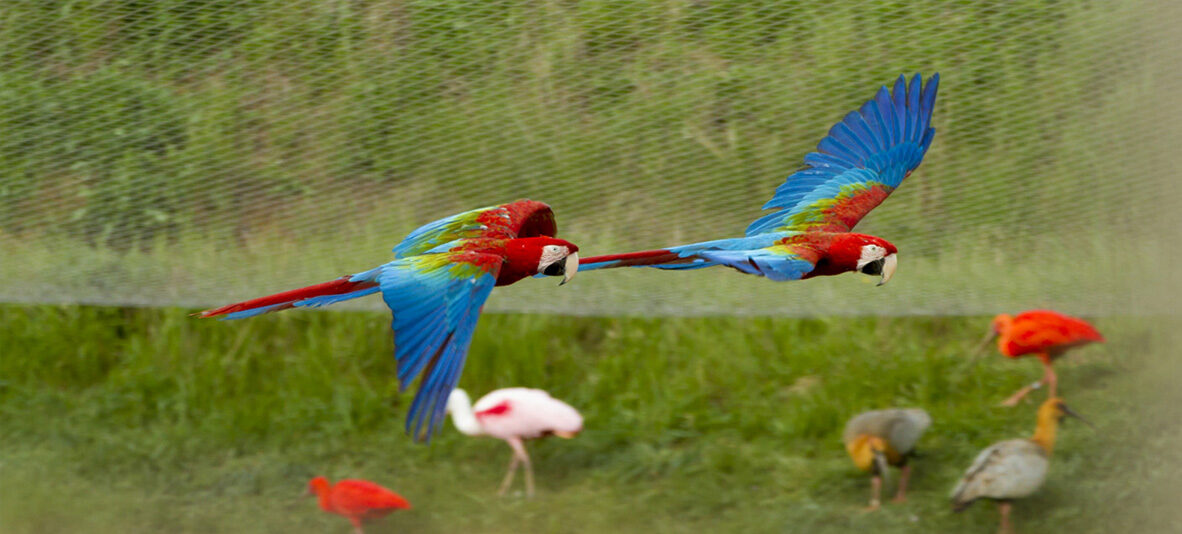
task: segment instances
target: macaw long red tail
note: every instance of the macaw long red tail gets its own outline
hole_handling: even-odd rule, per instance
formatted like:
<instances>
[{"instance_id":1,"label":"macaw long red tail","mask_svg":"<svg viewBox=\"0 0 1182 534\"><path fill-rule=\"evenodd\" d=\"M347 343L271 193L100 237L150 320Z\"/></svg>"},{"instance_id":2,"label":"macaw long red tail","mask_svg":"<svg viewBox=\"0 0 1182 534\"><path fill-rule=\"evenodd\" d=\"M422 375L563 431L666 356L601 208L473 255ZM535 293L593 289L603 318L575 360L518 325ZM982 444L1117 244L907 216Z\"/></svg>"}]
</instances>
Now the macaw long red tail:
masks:
<instances>
[{"instance_id":1,"label":"macaw long red tail","mask_svg":"<svg viewBox=\"0 0 1182 534\"><path fill-rule=\"evenodd\" d=\"M239 319L295 307L321 306L364 296L378 291L379 287L376 281L366 279L356 280L357 274L302 288L296 289L200 312L196 314L203 318L208 317L225 316L224 319Z\"/></svg>"},{"instance_id":2,"label":"macaw long red tail","mask_svg":"<svg viewBox=\"0 0 1182 534\"><path fill-rule=\"evenodd\" d=\"M707 266L699 259L692 256L683 256L678 253L665 249L618 254L595 256L580 259L579 266L579 271L621 267L640 266L651 266L668 269L685 269Z\"/></svg>"}]
</instances>

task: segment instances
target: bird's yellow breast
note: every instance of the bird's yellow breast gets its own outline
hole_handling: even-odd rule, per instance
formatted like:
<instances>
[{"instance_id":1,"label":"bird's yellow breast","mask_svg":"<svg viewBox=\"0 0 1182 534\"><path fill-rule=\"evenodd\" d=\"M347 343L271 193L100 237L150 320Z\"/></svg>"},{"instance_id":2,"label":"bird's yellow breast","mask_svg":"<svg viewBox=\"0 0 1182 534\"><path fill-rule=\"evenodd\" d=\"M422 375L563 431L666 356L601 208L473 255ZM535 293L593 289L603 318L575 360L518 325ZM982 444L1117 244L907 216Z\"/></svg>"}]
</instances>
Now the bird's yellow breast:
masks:
<instances>
[{"instance_id":1,"label":"bird's yellow breast","mask_svg":"<svg viewBox=\"0 0 1182 534\"><path fill-rule=\"evenodd\" d=\"M864 471L872 471L874 464L874 455L876 451L883 452L889 465L898 465L902 463L904 457L893 449L887 441L880 437L867 434L858 436L846 444L847 451L858 468Z\"/></svg>"}]
</instances>

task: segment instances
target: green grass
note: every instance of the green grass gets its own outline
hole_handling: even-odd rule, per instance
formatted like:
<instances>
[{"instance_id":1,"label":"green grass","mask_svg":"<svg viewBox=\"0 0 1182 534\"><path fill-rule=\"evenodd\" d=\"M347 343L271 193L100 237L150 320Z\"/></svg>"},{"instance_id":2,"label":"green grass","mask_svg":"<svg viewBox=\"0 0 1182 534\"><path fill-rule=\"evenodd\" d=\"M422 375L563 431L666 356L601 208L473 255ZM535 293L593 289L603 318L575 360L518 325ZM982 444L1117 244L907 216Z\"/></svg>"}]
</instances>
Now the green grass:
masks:
<instances>
[{"instance_id":1,"label":"green grass","mask_svg":"<svg viewBox=\"0 0 1182 534\"><path fill-rule=\"evenodd\" d=\"M966 349L984 332L985 318L803 319L729 318L633 319L490 314L482 319L461 384L477 396L495 387L520 385L544 387L584 411L588 429L574 441L548 440L531 445L541 485L536 500L493 495L510 453L503 443L460 436L449 425L431 446L413 445L400 429L409 396L397 396L386 314L291 312L239 322L198 321L181 310L4 305L0 307L0 526L3 532L346 532L347 524L296 498L310 476L367 477L407 495L416 508L375 525L372 532L676 532L712 530L740 532L993 532L997 518L989 503L959 515L949 512L945 495L977 450L997 440L1028 435L1034 426L1032 405L1009 411L993 405L1039 373L1034 361L1011 362L994 355L973 369L965 366ZM1097 430L1069 424L1062 433L1044 491L1017 505L1016 522L1023 532L1169 532L1177 529L1179 415L1174 320L1129 317L1098 320L1110 343L1075 353L1061 364L1061 383L1071 406L1095 422ZM838 439L843 422L857 411L887 406L923 406L936 423L922 441L910 503L862 515L869 484L847 459Z\"/></svg>"}]
</instances>

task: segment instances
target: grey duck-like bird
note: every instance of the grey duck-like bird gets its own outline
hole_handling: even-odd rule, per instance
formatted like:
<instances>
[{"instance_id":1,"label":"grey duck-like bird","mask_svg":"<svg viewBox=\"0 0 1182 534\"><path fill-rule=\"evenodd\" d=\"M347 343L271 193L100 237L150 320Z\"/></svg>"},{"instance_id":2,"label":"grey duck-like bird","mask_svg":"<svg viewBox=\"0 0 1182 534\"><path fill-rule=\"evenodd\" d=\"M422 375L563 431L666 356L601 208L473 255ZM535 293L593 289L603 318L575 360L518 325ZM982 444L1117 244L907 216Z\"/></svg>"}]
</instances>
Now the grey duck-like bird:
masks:
<instances>
[{"instance_id":1,"label":"grey duck-like bird","mask_svg":"<svg viewBox=\"0 0 1182 534\"><path fill-rule=\"evenodd\" d=\"M859 468L872 473L869 511L880 507L880 495L883 478L887 476L888 465L900 467L902 472L894 502L904 502L911 467L908 461L913 454L916 443L931 423L931 417L922 409L912 408L908 409L889 409L870 411L857 415L848 422L843 433L843 441L849 454Z\"/></svg>"},{"instance_id":2,"label":"grey duck-like bird","mask_svg":"<svg viewBox=\"0 0 1182 534\"><path fill-rule=\"evenodd\" d=\"M1086 420L1068 408L1061 398L1053 397L1045 401L1038 410L1036 430L1032 438L1006 440L988 447L979 454L951 493L953 511L962 511L978 499L990 499L998 502L1001 516L1000 533L1012 533L1012 527L1009 519L1012 500L1026 497L1036 492L1045 482L1049 466L1049 460L1056 440L1057 428L1063 418L1069 416L1077 418L1091 426Z\"/></svg>"}]
</instances>

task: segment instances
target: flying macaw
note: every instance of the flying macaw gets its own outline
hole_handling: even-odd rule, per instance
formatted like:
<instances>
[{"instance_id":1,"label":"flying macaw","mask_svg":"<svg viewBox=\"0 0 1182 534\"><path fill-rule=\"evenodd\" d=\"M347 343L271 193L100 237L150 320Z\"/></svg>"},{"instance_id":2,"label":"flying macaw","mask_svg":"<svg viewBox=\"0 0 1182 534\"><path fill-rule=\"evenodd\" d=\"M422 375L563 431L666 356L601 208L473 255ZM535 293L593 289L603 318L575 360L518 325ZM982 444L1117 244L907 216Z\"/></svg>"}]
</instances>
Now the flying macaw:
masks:
<instances>
[{"instance_id":1,"label":"flying macaw","mask_svg":"<svg viewBox=\"0 0 1182 534\"><path fill-rule=\"evenodd\" d=\"M936 132L929 126L939 81L938 73L921 86L921 76L916 73L909 86L901 75L890 93L884 85L874 98L833 126L815 151L804 156L805 166L789 176L763 208L779 208L748 225L745 237L697 243L656 250L582 258L579 269L586 270L631 266L683 270L722 265L777 281L804 279L853 271L882 276L878 286L887 283L897 268L897 247L881 238L850 232L860 219L880 203L919 165Z\"/></svg>"},{"instance_id":2,"label":"flying macaw","mask_svg":"<svg viewBox=\"0 0 1182 534\"><path fill-rule=\"evenodd\" d=\"M448 398L458 381L481 309L494 286L505 286L534 275L563 276L562 286L578 272L578 246L554 236L557 230L553 211L544 203L523 199L507 204L477 209L442 219L416 229L394 248L395 260L373 269L327 282L200 312L201 317L243 318L295 307L317 307L380 292L393 314L392 328L401 391L406 389L417 376L423 376L405 422L406 431L419 441L428 440L443 419Z\"/></svg>"}]
</instances>

